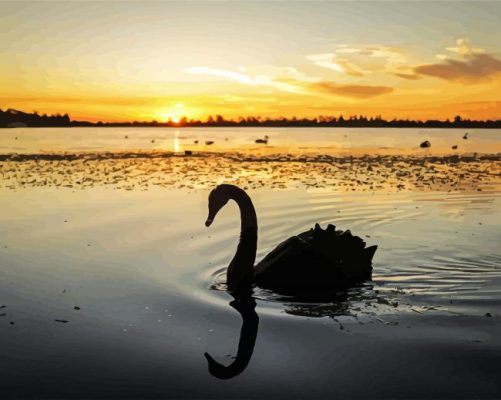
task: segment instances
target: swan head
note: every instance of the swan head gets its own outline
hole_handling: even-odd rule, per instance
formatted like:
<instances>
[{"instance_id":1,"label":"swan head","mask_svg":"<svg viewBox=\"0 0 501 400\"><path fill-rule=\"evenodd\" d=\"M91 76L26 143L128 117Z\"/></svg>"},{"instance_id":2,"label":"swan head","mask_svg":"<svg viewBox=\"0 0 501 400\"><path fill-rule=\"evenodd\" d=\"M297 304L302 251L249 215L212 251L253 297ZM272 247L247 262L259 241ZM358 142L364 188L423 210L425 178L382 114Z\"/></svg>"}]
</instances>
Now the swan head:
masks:
<instances>
[{"instance_id":1,"label":"swan head","mask_svg":"<svg viewBox=\"0 0 501 400\"><path fill-rule=\"evenodd\" d=\"M238 374L236 373L231 373L233 372L231 367L227 367L221 364L216 361L206 352L204 355L207 360L208 364L209 373L215 377L219 378L220 379L227 379L231 378L236 375Z\"/></svg>"},{"instance_id":2,"label":"swan head","mask_svg":"<svg viewBox=\"0 0 501 400\"><path fill-rule=\"evenodd\" d=\"M226 205L230 198L229 188L228 185L219 185L214 189L210 192L208 200L208 216L205 224L208 228L211 225L215 217L220 210L222 208Z\"/></svg>"}]
</instances>

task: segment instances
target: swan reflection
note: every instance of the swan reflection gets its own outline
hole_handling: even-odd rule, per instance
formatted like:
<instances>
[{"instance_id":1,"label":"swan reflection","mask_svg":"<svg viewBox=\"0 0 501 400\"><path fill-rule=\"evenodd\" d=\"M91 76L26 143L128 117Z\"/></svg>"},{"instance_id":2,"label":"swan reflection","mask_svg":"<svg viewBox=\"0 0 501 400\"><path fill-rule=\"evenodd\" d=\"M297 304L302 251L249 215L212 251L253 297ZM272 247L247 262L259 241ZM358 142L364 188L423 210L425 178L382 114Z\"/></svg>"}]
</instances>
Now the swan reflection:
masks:
<instances>
[{"instance_id":1,"label":"swan reflection","mask_svg":"<svg viewBox=\"0 0 501 400\"><path fill-rule=\"evenodd\" d=\"M208 369L210 374L220 379L230 379L243 372L249 363L252 356L257 335L258 330L259 318L255 310L256 304L255 299L249 294L244 294L240 295L233 295L234 300L229 303L231 307L238 311L242 317L243 322L241 327L240 336L236 358L230 365L224 366L213 359L211 355L206 352L204 355L208 362Z\"/></svg>"},{"instance_id":2,"label":"swan reflection","mask_svg":"<svg viewBox=\"0 0 501 400\"><path fill-rule=\"evenodd\" d=\"M336 317L352 317L356 318L363 317L375 318L379 315L391 313L397 307L407 307L398 296L387 293L381 293L371 285L365 285L347 290L334 293L330 292L320 293L310 296L304 294L300 297L277 297L276 293L255 287L248 287L244 294L229 291L227 284L220 281L220 283L211 285L211 289L230 293L235 299L228 304L239 312L242 318L242 323L236 359L230 365L225 366L214 360L208 353L204 354L208 362L208 369L210 374L220 379L231 379L244 371L249 363L253 353L258 331L259 318L256 309L256 299L282 304L285 314L311 318L330 318L337 322Z\"/></svg>"}]
</instances>

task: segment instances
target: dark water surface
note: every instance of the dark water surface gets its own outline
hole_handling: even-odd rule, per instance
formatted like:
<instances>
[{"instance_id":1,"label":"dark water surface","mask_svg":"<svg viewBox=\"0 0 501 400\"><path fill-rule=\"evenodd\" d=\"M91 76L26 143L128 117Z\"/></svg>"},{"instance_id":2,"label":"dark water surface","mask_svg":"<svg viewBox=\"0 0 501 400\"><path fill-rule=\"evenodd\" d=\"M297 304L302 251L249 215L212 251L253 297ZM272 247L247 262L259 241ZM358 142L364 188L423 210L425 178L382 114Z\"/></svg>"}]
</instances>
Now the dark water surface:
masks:
<instances>
[{"instance_id":1,"label":"dark water surface","mask_svg":"<svg viewBox=\"0 0 501 400\"><path fill-rule=\"evenodd\" d=\"M259 231L258 260L289 235L308 229L316 222L336 225L380 246L374 258L373 281L340 296L338 301L327 303L303 303L255 290L257 321L248 318L244 336L257 329L256 341L248 366L234 378L223 380L209 374L205 351L224 366L234 362L243 318L229 303L234 299L224 290L224 269L234 253L238 239L238 213L235 205L225 207L210 228L204 227L208 190L155 188L128 191L102 187L75 190L47 186L0 190L0 295L1 397L102 398L152 397L169 398L480 398L497 398L501 393L499 366L501 359L501 257L500 250L501 200L497 191L465 192L340 192L332 188L258 189L250 192L258 213Z\"/></svg>"},{"instance_id":2,"label":"dark water surface","mask_svg":"<svg viewBox=\"0 0 501 400\"><path fill-rule=\"evenodd\" d=\"M467 141L462 130L418 129L111 129L5 129L0 135L0 398L454 398L500 398L501 324L501 150L498 130L471 130ZM252 297L236 303L225 290L225 270L235 251L239 234L238 210L233 203L224 208L210 228L205 227L208 191L221 181L246 186L256 206L259 224L258 261L284 239L319 224L331 223L379 246L374 259L373 280L327 300L308 301L284 297L256 288ZM205 352L227 368L209 367ZM268 147L254 144L254 139L270 136ZM430 140L432 148L418 148L423 140Z\"/></svg>"}]
</instances>

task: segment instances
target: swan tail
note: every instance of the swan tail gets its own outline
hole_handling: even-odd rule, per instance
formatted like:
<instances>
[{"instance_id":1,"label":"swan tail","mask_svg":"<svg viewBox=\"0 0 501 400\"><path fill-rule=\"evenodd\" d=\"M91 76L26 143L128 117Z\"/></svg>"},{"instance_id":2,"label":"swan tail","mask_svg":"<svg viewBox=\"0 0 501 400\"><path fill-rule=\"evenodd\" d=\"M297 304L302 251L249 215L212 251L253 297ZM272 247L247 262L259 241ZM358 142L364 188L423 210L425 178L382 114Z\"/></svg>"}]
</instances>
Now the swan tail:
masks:
<instances>
[{"instance_id":1,"label":"swan tail","mask_svg":"<svg viewBox=\"0 0 501 400\"><path fill-rule=\"evenodd\" d=\"M330 223L324 231L317 224L314 229L310 230L311 244L317 253L328 259L332 267L339 272L339 279L349 284L360 282L371 278L372 270L372 260L378 246L366 247L366 242L358 236L354 236L350 230L343 231L337 230L335 226Z\"/></svg>"},{"instance_id":2,"label":"swan tail","mask_svg":"<svg viewBox=\"0 0 501 400\"><path fill-rule=\"evenodd\" d=\"M378 247L377 245L375 245L365 248L363 253L366 259L366 262L371 263L374 255Z\"/></svg>"}]
</instances>

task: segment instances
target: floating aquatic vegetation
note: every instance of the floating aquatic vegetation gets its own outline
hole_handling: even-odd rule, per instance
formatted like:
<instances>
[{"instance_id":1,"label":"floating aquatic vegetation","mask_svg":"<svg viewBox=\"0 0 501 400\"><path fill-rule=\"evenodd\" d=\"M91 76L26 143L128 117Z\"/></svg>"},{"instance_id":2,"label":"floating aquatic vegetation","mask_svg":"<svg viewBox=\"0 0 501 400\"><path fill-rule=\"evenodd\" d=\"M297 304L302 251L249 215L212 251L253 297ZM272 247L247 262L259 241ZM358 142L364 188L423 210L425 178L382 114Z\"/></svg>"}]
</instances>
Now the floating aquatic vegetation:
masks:
<instances>
[{"instance_id":1,"label":"floating aquatic vegetation","mask_svg":"<svg viewBox=\"0 0 501 400\"><path fill-rule=\"evenodd\" d=\"M210 188L222 181L239 185L247 189L271 188L282 189L302 187L311 188L334 187L342 191L401 191L405 190L420 191L434 190L447 191L497 191L501 181L501 155L436 156L346 156L286 154L257 155L238 153L191 153L180 155L170 152L106 152L84 153L0 154L0 187L14 189L24 187L63 187L75 189L103 186L125 190L146 189L156 186L170 188Z\"/></svg>"}]
</instances>

